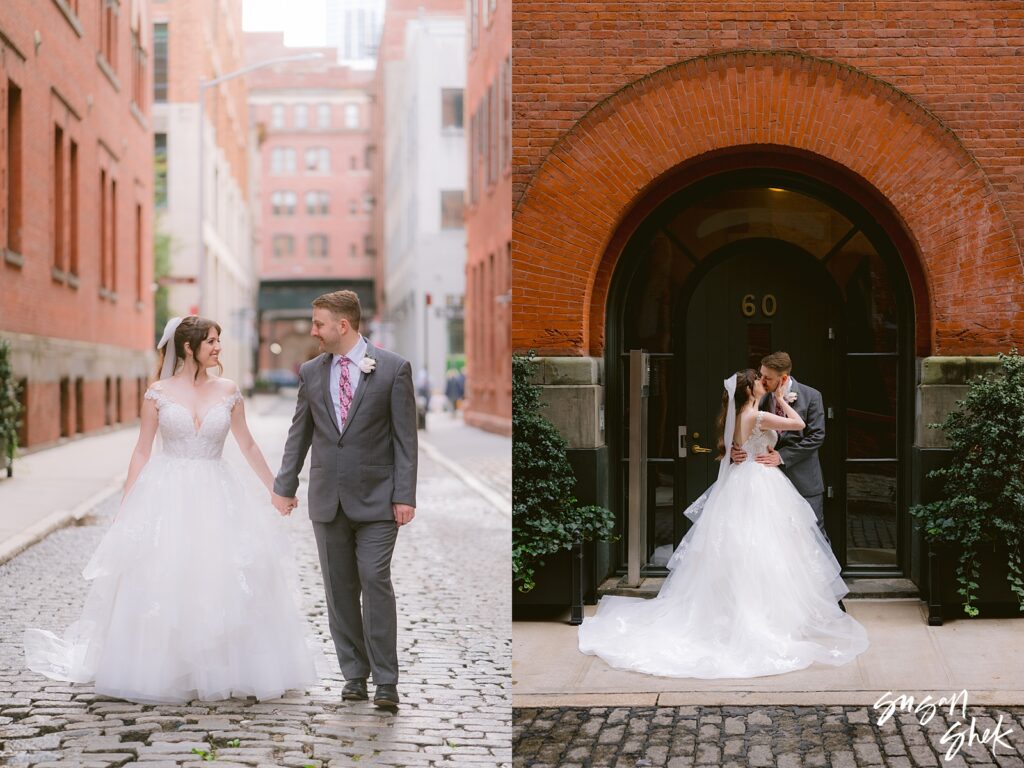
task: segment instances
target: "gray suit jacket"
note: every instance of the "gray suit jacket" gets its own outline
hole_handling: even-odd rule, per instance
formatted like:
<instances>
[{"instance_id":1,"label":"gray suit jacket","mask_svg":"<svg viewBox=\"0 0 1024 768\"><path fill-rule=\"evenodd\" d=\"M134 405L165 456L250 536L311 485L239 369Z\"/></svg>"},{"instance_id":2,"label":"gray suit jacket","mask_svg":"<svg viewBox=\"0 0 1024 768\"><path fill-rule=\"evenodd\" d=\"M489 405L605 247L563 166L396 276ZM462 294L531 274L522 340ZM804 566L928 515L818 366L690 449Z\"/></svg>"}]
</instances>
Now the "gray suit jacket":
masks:
<instances>
[{"instance_id":1,"label":"gray suit jacket","mask_svg":"<svg viewBox=\"0 0 1024 768\"><path fill-rule=\"evenodd\" d=\"M824 486L818 452L825 439L825 420L821 394L815 389L792 379L790 393L797 393L797 398L791 405L806 423L802 431L785 431L780 435L776 448L784 461L780 467L804 498L824 493ZM758 405L762 411L772 411L771 394L767 394Z\"/></svg>"},{"instance_id":2,"label":"gray suit jacket","mask_svg":"<svg viewBox=\"0 0 1024 768\"><path fill-rule=\"evenodd\" d=\"M336 515L339 505L349 519L356 522L394 520L392 503L415 505L417 466L417 418L410 363L397 355L368 344L366 355L376 360L376 370L361 375L343 431L339 430L330 390L331 354L325 353L303 364L299 372L299 388L296 409L286 442L281 467L274 484L275 493L287 497L294 497L299 484L298 475L311 445L312 449L308 503L310 519L329 523Z\"/></svg>"}]
</instances>

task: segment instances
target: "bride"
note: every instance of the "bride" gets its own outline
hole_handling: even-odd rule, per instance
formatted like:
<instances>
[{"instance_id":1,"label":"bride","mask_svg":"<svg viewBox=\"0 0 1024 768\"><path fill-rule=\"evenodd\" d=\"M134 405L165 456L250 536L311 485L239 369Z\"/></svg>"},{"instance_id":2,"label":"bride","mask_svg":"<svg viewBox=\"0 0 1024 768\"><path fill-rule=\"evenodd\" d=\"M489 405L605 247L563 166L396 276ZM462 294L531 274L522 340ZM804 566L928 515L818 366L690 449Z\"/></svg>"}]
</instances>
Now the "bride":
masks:
<instances>
[{"instance_id":1,"label":"bride","mask_svg":"<svg viewBox=\"0 0 1024 768\"><path fill-rule=\"evenodd\" d=\"M173 703L243 696L274 699L290 688L304 688L317 679L308 628L297 603L296 581L289 565L288 534L268 498L274 477L246 425L242 397L234 382L208 374L207 368L219 367L220 327L210 320L192 316L169 320L162 340L160 378L145 393L139 438L130 463L119 512L82 573L91 584L82 614L60 637L38 628L24 631L27 667L52 679L95 683L96 693L143 703ZM228 431L232 431L245 458L269 494L254 493L221 456ZM151 457L152 443L159 430L164 449Z\"/></svg>"},{"instance_id":2,"label":"bride","mask_svg":"<svg viewBox=\"0 0 1024 768\"><path fill-rule=\"evenodd\" d=\"M656 599L603 596L595 616L586 618L578 631L581 652L599 656L613 667L662 676L704 678L742 678L779 674L805 668L815 662L839 666L850 661L869 647L865 629L836 604L848 591L840 575L840 566L817 525L813 510L782 472L753 460L774 446L778 430L803 430L804 422L777 390L776 397L786 416L758 410L757 404L766 392L756 371L746 368L725 381L718 456L721 462L718 480L685 514L696 521L669 561L670 573ZM726 437L746 450L748 460L732 466L725 451Z\"/></svg>"}]
</instances>

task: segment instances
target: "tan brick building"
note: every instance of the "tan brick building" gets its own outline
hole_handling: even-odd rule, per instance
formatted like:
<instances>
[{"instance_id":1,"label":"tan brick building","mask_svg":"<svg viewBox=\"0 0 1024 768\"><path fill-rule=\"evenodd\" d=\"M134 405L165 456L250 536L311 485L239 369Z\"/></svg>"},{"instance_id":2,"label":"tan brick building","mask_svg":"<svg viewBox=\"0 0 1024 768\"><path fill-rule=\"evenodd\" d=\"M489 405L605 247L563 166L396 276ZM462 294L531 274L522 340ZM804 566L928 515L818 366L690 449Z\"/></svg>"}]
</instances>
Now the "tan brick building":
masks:
<instances>
[{"instance_id":1,"label":"tan brick building","mask_svg":"<svg viewBox=\"0 0 1024 768\"><path fill-rule=\"evenodd\" d=\"M337 50L285 47L281 33L250 33L246 35L246 50L250 63L319 52L324 58L261 69L249 75L249 114L259 138L256 239L258 256L260 333L259 374L265 377L275 371L296 372L298 365L318 353L315 341L309 337L310 303L318 294L349 288L358 292L368 322L361 332L372 336L371 322L375 312L374 279L377 253L370 233L375 201L371 186L371 120L373 72L336 65Z\"/></svg>"},{"instance_id":2,"label":"tan brick building","mask_svg":"<svg viewBox=\"0 0 1024 768\"><path fill-rule=\"evenodd\" d=\"M0 334L12 344L14 369L23 386L22 445L35 447L136 419L148 378L153 375L152 212L151 61L150 3L139 0L101 5L64 0L45 3L11 0L0 5L0 280Z\"/></svg>"},{"instance_id":3,"label":"tan brick building","mask_svg":"<svg viewBox=\"0 0 1024 768\"><path fill-rule=\"evenodd\" d=\"M656 574L687 525L679 512L708 485L716 465L702 450L712 444L722 378L774 348L793 354L795 378L823 391L828 435L820 457L826 478L826 525L847 575L923 578L922 543L906 510L925 495L923 473L942 459L942 435L925 427L946 413L980 358L1024 342L1024 136L1021 132L1024 10L1018 3L563 3L523 1L513 7L513 197L513 349L539 351L550 414L570 440L584 499L609 504L624 523L630 494L629 466L645 455L647 536L607 547L593 572L599 577L634 555ZM648 424L639 444L629 441L630 350L649 353Z\"/></svg>"},{"instance_id":4,"label":"tan brick building","mask_svg":"<svg viewBox=\"0 0 1024 768\"><path fill-rule=\"evenodd\" d=\"M512 0L470 0L467 22L468 68L466 93L468 181L465 217L467 245L466 296L467 423L504 434L511 434L511 356L510 352L512 195L511 92L512 73L511 52Z\"/></svg>"}]
</instances>

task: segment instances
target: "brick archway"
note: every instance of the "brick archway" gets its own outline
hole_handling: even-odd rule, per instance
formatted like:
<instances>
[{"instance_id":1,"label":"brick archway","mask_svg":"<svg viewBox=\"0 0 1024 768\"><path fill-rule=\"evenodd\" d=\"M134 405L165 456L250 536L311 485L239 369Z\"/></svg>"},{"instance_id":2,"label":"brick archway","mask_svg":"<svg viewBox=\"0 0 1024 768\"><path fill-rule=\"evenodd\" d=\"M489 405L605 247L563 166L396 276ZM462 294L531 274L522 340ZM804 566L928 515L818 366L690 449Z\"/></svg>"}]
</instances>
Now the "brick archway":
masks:
<instances>
[{"instance_id":1,"label":"brick archway","mask_svg":"<svg viewBox=\"0 0 1024 768\"><path fill-rule=\"evenodd\" d=\"M739 149L819 159L824 173L832 169L872 192L904 231L904 254L918 309L918 354L984 354L1007 349L1015 328L1024 327L1024 275L1020 249L1001 203L982 169L951 131L904 93L847 65L794 53L745 51L701 57L670 66L628 85L587 113L554 147L529 183L514 210L513 295L513 349L552 355L600 355L603 350L604 315L610 278L623 245L665 178L707 158Z\"/></svg>"}]
</instances>

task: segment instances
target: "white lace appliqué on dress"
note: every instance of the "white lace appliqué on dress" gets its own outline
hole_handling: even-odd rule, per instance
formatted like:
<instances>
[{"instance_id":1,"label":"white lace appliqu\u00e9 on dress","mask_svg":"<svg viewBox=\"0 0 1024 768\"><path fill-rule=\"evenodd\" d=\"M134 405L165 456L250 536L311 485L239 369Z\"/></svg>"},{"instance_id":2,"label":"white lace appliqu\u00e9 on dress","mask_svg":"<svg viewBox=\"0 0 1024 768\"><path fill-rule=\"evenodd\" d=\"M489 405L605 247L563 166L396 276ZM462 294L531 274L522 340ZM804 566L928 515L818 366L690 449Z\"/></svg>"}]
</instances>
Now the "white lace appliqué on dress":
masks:
<instances>
[{"instance_id":1,"label":"white lace appliqu\u00e9 on dress","mask_svg":"<svg viewBox=\"0 0 1024 768\"><path fill-rule=\"evenodd\" d=\"M242 399L237 390L211 406L197 426L190 411L169 397L157 382L144 395L157 406L162 450L153 453L82 574L92 582L80 619L60 637L39 629L25 630L25 648L28 667L53 679L94 683L97 693L147 703L224 699L233 696L277 697L287 689L304 688L316 680L315 654L309 647L310 632L300 610L287 529L264 495L257 493L222 456L234 406Z\"/></svg>"},{"instance_id":2,"label":"white lace appliqu\u00e9 on dress","mask_svg":"<svg viewBox=\"0 0 1024 768\"><path fill-rule=\"evenodd\" d=\"M839 666L852 660L869 646L864 627L838 607L837 600L848 592L832 550L818 528L812 508L779 469L759 464L754 460L776 446L777 432L762 428L759 412L752 433L742 444L748 459L730 469L721 488L703 496L701 508L686 510L696 521L668 562L670 573L655 600L610 596L602 597L596 615L585 619L579 631L579 650L599 656L612 666L661 676L707 678L742 678L778 674L804 668L816 662Z\"/></svg>"}]
</instances>

